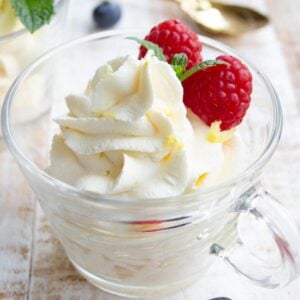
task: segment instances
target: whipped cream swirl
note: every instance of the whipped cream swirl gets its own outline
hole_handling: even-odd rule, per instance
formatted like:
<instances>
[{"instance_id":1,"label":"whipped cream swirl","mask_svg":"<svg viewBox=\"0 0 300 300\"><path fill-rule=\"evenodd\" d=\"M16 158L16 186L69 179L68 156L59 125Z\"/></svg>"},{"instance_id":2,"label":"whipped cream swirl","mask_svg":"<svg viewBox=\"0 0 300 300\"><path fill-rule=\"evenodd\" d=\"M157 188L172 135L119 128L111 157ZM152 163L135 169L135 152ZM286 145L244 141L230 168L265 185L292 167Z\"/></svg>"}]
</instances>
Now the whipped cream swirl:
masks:
<instances>
[{"instance_id":1,"label":"whipped cream swirl","mask_svg":"<svg viewBox=\"0 0 300 300\"><path fill-rule=\"evenodd\" d=\"M54 119L61 127L61 134L56 135L53 140L48 173L55 177L79 188L103 194L112 194L123 197L151 198L175 196L196 190L201 186L209 185L221 173L224 157L222 144L210 143L206 138L209 129L198 117L187 111L183 103L183 90L180 82L169 64L160 61L149 52L143 61L130 56L122 57L109 61L98 69L82 95L70 95L65 98L69 114Z\"/></svg>"}]
</instances>

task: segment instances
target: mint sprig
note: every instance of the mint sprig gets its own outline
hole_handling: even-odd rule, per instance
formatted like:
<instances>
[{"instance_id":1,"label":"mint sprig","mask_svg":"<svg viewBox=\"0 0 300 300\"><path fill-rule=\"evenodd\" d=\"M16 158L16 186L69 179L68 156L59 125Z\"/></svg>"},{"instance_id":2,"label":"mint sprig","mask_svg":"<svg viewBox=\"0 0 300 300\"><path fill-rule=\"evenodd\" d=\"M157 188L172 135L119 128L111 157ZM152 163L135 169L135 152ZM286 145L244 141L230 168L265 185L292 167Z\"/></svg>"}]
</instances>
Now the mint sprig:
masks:
<instances>
[{"instance_id":1,"label":"mint sprig","mask_svg":"<svg viewBox=\"0 0 300 300\"><path fill-rule=\"evenodd\" d=\"M206 68L214 66L221 64L227 64L226 62L219 60L207 60L197 65L186 71L185 72L188 60L188 56L184 53L179 53L174 55L170 64L179 80L183 81L197 72ZM127 39L133 40L137 42L149 50L153 50L155 56L160 60L165 62L167 61L166 57L163 53L163 51L157 44L144 40L134 37L128 37Z\"/></svg>"},{"instance_id":2,"label":"mint sprig","mask_svg":"<svg viewBox=\"0 0 300 300\"><path fill-rule=\"evenodd\" d=\"M187 71L179 75L178 78L182 81L186 80L187 78L191 76L195 73L208 67L217 66L215 65L222 64L227 64L223 61L219 60L207 60L193 67Z\"/></svg>"},{"instance_id":3,"label":"mint sprig","mask_svg":"<svg viewBox=\"0 0 300 300\"><path fill-rule=\"evenodd\" d=\"M186 54L185 53L181 53L179 54L175 54L172 59L171 64L172 67L176 74L178 78L182 75L185 70L188 60L188 58Z\"/></svg>"},{"instance_id":4,"label":"mint sprig","mask_svg":"<svg viewBox=\"0 0 300 300\"><path fill-rule=\"evenodd\" d=\"M51 17L55 14L54 9L53 0L10 0L11 4L15 11L16 15L27 29L32 33L34 32L44 25L50 22Z\"/></svg>"},{"instance_id":5,"label":"mint sprig","mask_svg":"<svg viewBox=\"0 0 300 300\"><path fill-rule=\"evenodd\" d=\"M167 61L166 57L163 53L163 51L159 46L154 43L144 40L134 37L128 37L127 39L136 41L137 42L143 46L148 50L152 50L157 58L162 61Z\"/></svg>"}]
</instances>

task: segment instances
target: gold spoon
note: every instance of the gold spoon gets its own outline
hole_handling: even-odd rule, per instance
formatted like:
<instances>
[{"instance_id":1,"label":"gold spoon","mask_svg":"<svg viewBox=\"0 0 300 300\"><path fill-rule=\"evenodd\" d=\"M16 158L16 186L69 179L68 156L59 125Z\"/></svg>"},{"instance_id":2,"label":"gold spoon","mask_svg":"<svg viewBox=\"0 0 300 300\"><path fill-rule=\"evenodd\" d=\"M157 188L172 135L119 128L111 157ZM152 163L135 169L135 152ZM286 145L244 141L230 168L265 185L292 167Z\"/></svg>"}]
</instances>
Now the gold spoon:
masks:
<instances>
[{"instance_id":1,"label":"gold spoon","mask_svg":"<svg viewBox=\"0 0 300 300\"><path fill-rule=\"evenodd\" d=\"M269 21L268 17L251 8L232 4L227 4L211 0L174 0L179 3L181 8L185 12L204 30L213 34L222 34L235 36L236 35L240 35L250 30L253 30L262 27L268 23Z\"/></svg>"}]
</instances>

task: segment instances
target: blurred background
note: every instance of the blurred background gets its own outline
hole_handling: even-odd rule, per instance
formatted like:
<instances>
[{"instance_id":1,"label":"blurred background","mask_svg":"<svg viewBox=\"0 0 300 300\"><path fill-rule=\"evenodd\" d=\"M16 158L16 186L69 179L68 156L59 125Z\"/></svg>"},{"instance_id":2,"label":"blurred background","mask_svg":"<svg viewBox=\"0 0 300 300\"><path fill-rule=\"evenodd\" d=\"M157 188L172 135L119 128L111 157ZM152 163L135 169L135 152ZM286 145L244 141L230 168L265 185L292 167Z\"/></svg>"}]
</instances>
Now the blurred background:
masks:
<instances>
[{"instance_id":1,"label":"blurred background","mask_svg":"<svg viewBox=\"0 0 300 300\"><path fill-rule=\"evenodd\" d=\"M130 28L149 28L161 21L170 18L179 18L200 34L207 35L227 44L236 49L269 77L280 97L284 113L284 128L282 138L276 154L268 165L262 179L268 189L284 203L300 224L300 117L300 20L299 16L300 0L260 0L252 1L236 0L229 3L250 6L270 19L268 26L236 36L213 35L208 33L193 21L175 0L120 0L115 2L120 6L121 12L120 18L116 17L116 24L103 24L111 29ZM117 299L126 299L109 295L93 287L77 274L66 258L61 247L51 231L41 211L32 194L8 153L2 153L0 160L0 193L2 217L0 232L0 299ZM204 300L219 296L226 296L236 300L300 300L300 280L296 281L285 288L273 291L255 287L234 274L221 262L196 285L166 299L171 300L179 299ZM101 30L93 19L93 11L101 2L97 0L71 0L65 24L64 39L68 40Z\"/></svg>"}]
</instances>

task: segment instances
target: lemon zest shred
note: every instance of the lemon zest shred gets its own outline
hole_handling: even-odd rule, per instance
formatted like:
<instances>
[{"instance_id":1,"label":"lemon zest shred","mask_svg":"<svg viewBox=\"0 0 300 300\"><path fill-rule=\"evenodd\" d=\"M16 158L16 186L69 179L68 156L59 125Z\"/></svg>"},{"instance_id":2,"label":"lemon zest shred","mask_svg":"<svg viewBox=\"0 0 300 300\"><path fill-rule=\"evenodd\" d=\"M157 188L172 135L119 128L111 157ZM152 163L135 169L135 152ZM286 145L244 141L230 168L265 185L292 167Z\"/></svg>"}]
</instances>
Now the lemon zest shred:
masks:
<instances>
[{"instance_id":1,"label":"lemon zest shred","mask_svg":"<svg viewBox=\"0 0 300 300\"><path fill-rule=\"evenodd\" d=\"M171 148L171 150L160 160L165 163L169 161L176 150L180 150L183 149L184 146L182 142L174 135L168 135L165 140L164 145L166 147Z\"/></svg>"},{"instance_id":2,"label":"lemon zest shred","mask_svg":"<svg viewBox=\"0 0 300 300\"><path fill-rule=\"evenodd\" d=\"M168 135L165 140L164 146L166 147L170 147L178 149L182 149L184 145L183 144L175 135Z\"/></svg>"},{"instance_id":3,"label":"lemon zest shred","mask_svg":"<svg viewBox=\"0 0 300 300\"><path fill-rule=\"evenodd\" d=\"M173 150L169 152L160 160L163 162L168 162L171 158L173 154Z\"/></svg>"},{"instance_id":4,"label":"lemon zest shred","mask_svg":"<svg viewBox=\"0 0 300 300\"><path fill-rule=\"evenodd\" d=\"M211 124L210 129L207 135L206 139L211 143L223 143L228 141L233 137L235 130L234 128L228 130L222 131L221 131L220 127L221 123L220 121L216 121Z\"/></svg>"},{"instance_id":5,"label":"lemon zest shred","mask_svg":"<svg viewBox=\"0 0 300 300\"><path fill-rule=\"evenodd\" d=\"M198 176L198 177L195 181L195 186L198 187L201 185L206 178L208 174L209 173L202 173L202 174Z\"/></svg>"}]
</instances>

